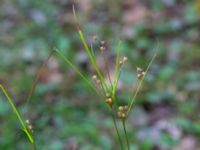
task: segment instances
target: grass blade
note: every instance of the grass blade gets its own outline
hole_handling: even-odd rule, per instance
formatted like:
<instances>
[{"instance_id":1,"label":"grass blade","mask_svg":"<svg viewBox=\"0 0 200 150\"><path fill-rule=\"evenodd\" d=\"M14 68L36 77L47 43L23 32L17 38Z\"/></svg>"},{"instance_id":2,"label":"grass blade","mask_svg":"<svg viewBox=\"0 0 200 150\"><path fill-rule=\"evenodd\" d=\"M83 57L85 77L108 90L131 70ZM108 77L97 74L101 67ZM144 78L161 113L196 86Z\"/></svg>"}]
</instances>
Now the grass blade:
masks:
<instances>
[{"instance_id":1,"label":"grass blade","mask_svg":"<svg viewBox=\"0 0 200 150\"><path fill-rule=\"evenodd\" d=\"M12 100L9 96L2 84L0 84L0 88L4 94L11 106L19 121L22 127L23 132L24 131L28 138L31 143L34 144L34 139L30 132L29 132L22 119L19 113Z\"/></svg>"}]
</instances>

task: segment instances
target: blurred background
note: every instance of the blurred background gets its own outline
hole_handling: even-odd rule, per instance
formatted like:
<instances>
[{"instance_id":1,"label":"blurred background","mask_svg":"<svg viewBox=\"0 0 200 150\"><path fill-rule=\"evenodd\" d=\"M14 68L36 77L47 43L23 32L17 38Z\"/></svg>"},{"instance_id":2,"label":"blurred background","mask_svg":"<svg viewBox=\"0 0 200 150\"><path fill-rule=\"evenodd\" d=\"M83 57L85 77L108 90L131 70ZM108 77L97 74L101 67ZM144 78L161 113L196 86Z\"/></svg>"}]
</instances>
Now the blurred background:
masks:
<instances>
[{"instance_id":1,"label":"blurred background","mask_svg":"<svg viewBox=\"0 0 200 150\"><path fill-rule=\"evenodd\" d=\"M199 118L200 94L200 24L199 20L200 14L200 0L186 0L86 0L77 0L75 4L79 23L89 44L93 44L98 66L104 71L104 62L99 53L99 41L106 40L106 55L108 59L110 72L113 73L118 40L122 38L122 55L128 57L128 61L124 68L119 82L118 95L120 95L120 103L127 104L131 89L136 80L136 66L146 68L159 42L158 55L145 81L128 120L127 128L132 150L200 150L200 122ZM27 98L33 84L35 76L41 66L55 46L67 56L80 70L91 78L93 71L76 29L76 21L72 12L73 0L1 0L0 13L0 81L6 89L22 115L24 120L29 119L33 126L35 136L39 150L116 150L120 149L112 121L106 106L66 63L59 56L54 55L42 69L39 81L29 102L26 103ZM0 150L25 150L30 149L30 144L8 102L1 91L0 98Z\"/></svg>"}]
</instances>

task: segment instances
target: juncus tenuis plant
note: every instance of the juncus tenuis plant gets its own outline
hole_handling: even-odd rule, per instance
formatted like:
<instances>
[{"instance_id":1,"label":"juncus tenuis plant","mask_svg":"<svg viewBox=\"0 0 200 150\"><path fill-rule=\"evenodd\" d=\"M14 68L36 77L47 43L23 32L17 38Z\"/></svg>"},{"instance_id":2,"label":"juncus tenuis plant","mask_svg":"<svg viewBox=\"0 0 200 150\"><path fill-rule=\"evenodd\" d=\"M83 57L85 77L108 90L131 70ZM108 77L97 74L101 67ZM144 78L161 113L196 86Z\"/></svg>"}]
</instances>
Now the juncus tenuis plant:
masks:
<instances>
[{"instance_id":1,"label":"juncus tenuis plant","mask_svg":"<svg viewBox=\"0 0 200 150\"><path fill-rule=\"evenodd\" d=\"M92 47L88 45L85 37L82 31L77 24L77 30L83 45L87 53L95 73L91 78L86 77L62 52L55 48L51 53L48 58L41 67L42 68L46 64L49 59L54 53L61 57L91 88L108 107L107 107L110 113L110 116L113 122L114 126L119 142L121 150L125 150L126 149L130 150L130 145L129 140L127 135L126 124L128 118L138 94L142 86L142 84L157 54L154 55L148 64L147 68L143 70L141 67L136 68L137 74L137 87L135 91L134 87L127 104L123 105L120 105L120 101L117 95L117 91L118 83L122 69L128 60L127 56L121 56L122 41L121 40L118 42L116 58L115 61L114 74L112 77L109 71L108 64L106 57L106 41L100 41L99 46L100 54L101 52L105 65L105 76L101 71L97 64ZM36 150L36 145L35 140L33 134L33 128L29 120L27 120L24 122L19 112L3 86L4 85L0 84L0 88L4 94L11 106L16 116L20 123L23 130L27 136L34 150ZM27 101L29 101L36 85L39 78L41 71L40 73L40 69L35 79L30 93ZM116 121L119 119L123 127L123 131L119 131L119 125ZM73 10L76 19L75 11L73 8ZM106 81L106 76L109 81ZM123 140L122 137L126 137ZM123 133L125 136L122 136Z\"/></svg>"}]
</instances>

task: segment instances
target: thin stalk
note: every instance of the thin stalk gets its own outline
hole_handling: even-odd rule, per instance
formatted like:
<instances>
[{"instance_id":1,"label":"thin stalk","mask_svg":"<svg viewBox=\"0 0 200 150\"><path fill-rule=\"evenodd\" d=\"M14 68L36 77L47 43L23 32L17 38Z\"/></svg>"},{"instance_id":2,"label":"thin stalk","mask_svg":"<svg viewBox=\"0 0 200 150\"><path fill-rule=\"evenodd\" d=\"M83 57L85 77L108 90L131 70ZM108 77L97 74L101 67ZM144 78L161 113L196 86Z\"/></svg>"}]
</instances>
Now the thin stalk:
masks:
<instances>
[{"instance_id":1,"label":"thin stalk","mask_svg":"<svg viewBox=\"0 0 200 150\"><path fill-rule=\"evenodd\" d=\"M104 52L102 52L102 54L105 64L105 68L108 78L109 81L111 86L111 91L113 88L113 87L111 79L109 70L108 66L108 62L105 56Z\"/></svg>"},{"instance_id":2,"label":"thin stalk","mask_svg":"<svg viewBox=\"0 0 200 150\"><path fill-rule=\"evenodd\" d=\"M101 82L101 88L104 95L105 97L106 95L106 90L104 86L103 82Z\"/></svg>"},{"instance_id":3,"label":"thin stalk","mask_svg":"<svg viewBox=\"0 0 200 150\"><path fill-rule=\"evenodd\" d=\"M130 150L130 145L129 144L128 137L127 133L126 128L125 120L122 120L123 127L125 135L127 146L128 150Z\"/></svg>"},{"instance_id":4,"label":"thin stalk","mask_svg":"<svg viewBox=\"0 0 200 150\"><path fill-rule=\"evenodd\" d=\"M52 56L55 51L52 51L48 56L48 58L44 61L40 67L39 71L38 71L34 80L32 81L34 81L30 91L28 95L28 97L26 101L26 104L28 104L33 94L33 90L34 91L36 86L38 82L39 77L40 77L42 70L47 64L47 63Z\"/></svg>"},{"instance_id":5,"label":"thin stalk","mask_svg":"<svg viewBox=\"0 0 200 150\"><path fill-rule=\"evenodd\" d=\"M133 85L132 89L130 93L131 93L131 97L130 97L129 101L131 101L131 98L134 96L135 86ZM137 90L139 83L140 80L137 78L136 83L135 83L137 88L135 89Z\"/></svg>"},{"instance_id":6,"label":"thin stalk","mask_svg":"<svg viewBox=\"0 0 200 150\"><path fill-rule=\"evenodd\" d=\"M92 43L90 47L93 57L95 56L95 54L93 48L93 47Z\"/></svg>"},{"instance_id":7,"label":"thin stalk","mask_svg":"<svg viewBox=\"0 0 200 150\"><path fill-rule=\"evenodd\" d=\"M121 48L122 44L121 39L118 43L118 49L116 61L114 75L114 80L113 93L112 92L113 96L114 96L116 92L117 84L117 78L119 71L118 72L119 67L119 63Z\"/></svg>"},{"instance_id":8,"label":"thin stalk","mask_svg":"<svg viewBox=\"0 0 200 150\"><path fill-rule=\"evenodd\" d=\"M93 50L93 45L91 43L90 47L91 51L93 57L95 57L94 48Z\"/></svg>"},{"instance_id":9,"label":"thin stalk","mask_svg":"<svg viewBox=\"0 0 200 150\"><path fill-rule=\"evenodd\" d=\"M109 110L111 114L112 120L114 124L114 125L118 138L120 144L121 150L125 150L124 149L122 142L121 136L120 136L118 127L116 121L115 117L114 116L112 106L108 106L109 108Z\"/></svg>"},{"instance_id":10,"label":"thin stalk","mask_svg":"<svg viewBox=\"0 0 200 150\"><path fill-rule=\"evenodd\" d=\"M112 119L115 127L115 131L116 130L119 142L120 142L121 150L124 150L121 137L120 136L119 132L116 121L113 114L112 115Z\"/></svg>"},{"instance_id":11,"label":"thin stalk","mask_svg":"<svg viewBox=\"0 0 200 150\"><path fill-rule=\"evenodd\" d=\"M101 90L104 97L106 97L106 92L104 88L102 83L100 83L100 85L101 89L99 90ZM104 99L104 98L103 97L103 99Z\"/></svg>"},{"instance_id":12,"label":"thin stalk","mask_svg":"<svg viewBox=\"0 0 200 150\"><path fill-rule=\"evenodd\" d=\"M122 70L123 69L119 68L119 72L117 77L116 86L117 88L119 80L122 72ZM117 90L116 88L115 92L116 90ZM117 93L115 93L115 94L116 94Z\"/></svg>"},{"instance_id":13,"label":"thin stalk","mask_svg":"<svg viewBox=\"0 0 200 150\"><path fill-rule=\"evenodd\" d=\"M116 91L117 89L115 90L115 94L113 95L112 96L114 103L115 108L118 109L118 103L116 95ZM117 87L118 83L121 73L121 68L119 68L118 75L117 76L116 85L115 86Z\"/></svg>"}]
</instances>

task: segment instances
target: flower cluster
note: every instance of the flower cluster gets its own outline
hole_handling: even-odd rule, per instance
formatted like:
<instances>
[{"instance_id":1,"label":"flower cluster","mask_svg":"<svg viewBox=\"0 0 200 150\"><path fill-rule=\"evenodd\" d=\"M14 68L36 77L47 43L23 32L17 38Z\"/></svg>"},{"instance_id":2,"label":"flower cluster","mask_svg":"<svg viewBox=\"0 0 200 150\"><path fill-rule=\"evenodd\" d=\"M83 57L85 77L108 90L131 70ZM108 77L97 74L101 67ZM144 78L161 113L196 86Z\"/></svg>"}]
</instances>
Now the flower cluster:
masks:
<instances>
[{"instance_id":1,"label":"flower cluster","mask_svg":"<svg viewBox=\"0 0 200 150\"><path fill-rule=\"evenodd\" d=\"M137 77L138 79L142 79L146 72L144 71L142 71L144 70L139 67L137 67Z\"/></svg>"},{"instance_id":2,"label":"flower cluster","mask_svg":"<svg viewBox=\"0 0 200 150\"><path fill-rule=\"evenodd\" d=\"M122 106L119 106L118 111L118 117L123 120L125 120L127 118L127 114L128 106L126 105Z\"/></svg>"},{"instance_id":3,"label":"flower cluster","mask_svg":"<svg viewBox=\"0 0 200 150\"><path fill-rule=\"evenodd\" d=\"M124 56L120 61L119 64L120 66L124 65L127 60L127 57Z\"/></svg>"},{"instance_id":4,"label":"flower cluster","mask_svg":"<svg viewBox=\"0 0 200 150\"><path fill-rule=\"evenodd\" d=\"M32 133L33 133L33 127L28 119L27 121L26 119L26 125L28 130Z\"/></svg>"}]
</instances>

